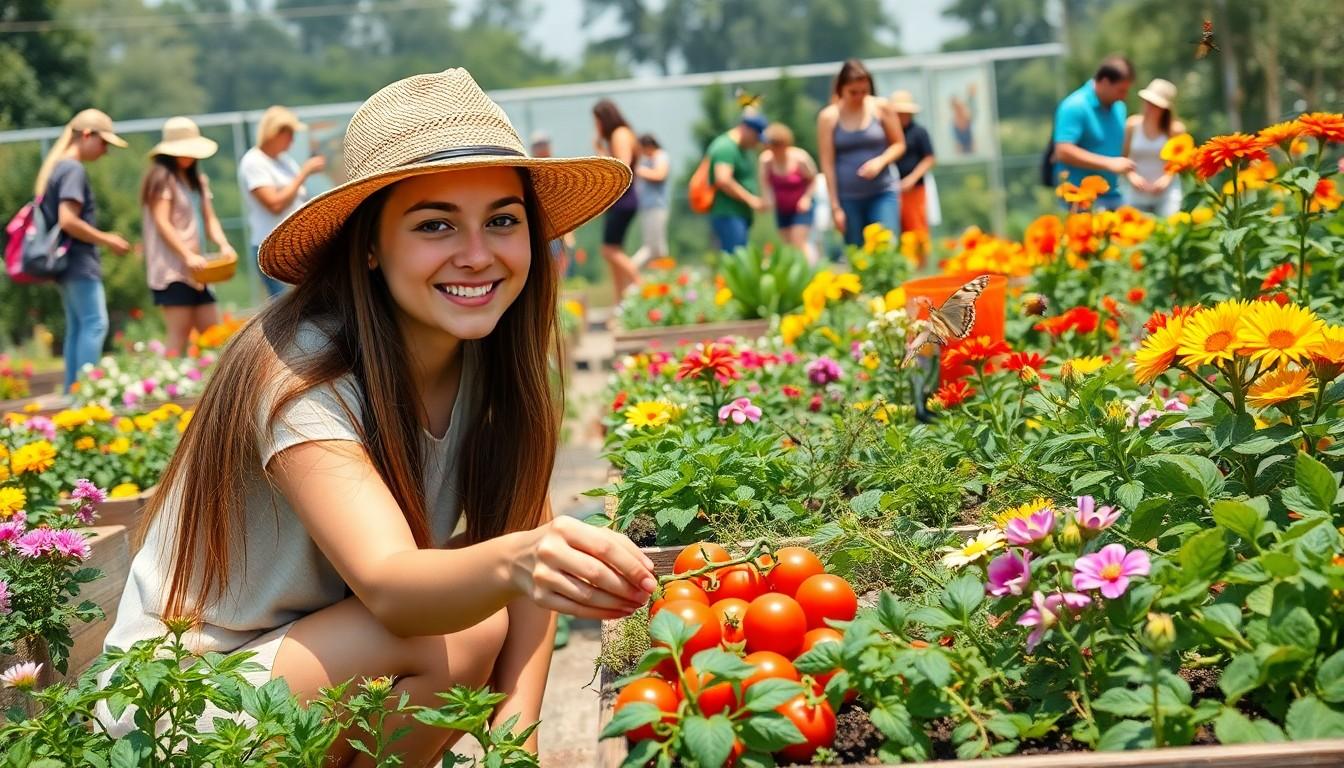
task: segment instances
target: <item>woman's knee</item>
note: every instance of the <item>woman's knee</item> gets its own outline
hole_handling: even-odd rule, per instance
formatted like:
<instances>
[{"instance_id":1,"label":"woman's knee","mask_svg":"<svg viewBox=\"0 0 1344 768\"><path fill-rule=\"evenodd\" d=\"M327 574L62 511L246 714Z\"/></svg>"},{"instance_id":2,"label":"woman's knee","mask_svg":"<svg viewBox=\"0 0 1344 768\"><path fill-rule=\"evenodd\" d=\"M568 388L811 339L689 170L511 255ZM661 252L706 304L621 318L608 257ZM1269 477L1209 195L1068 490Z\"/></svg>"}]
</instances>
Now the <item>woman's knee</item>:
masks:
<instances>
[{"instance_id":1,"label":"woman's knee","mask_svg":"<svg viewBox=\"0 0 1344 768\"><path fill-rule=\"evenodd\" d=\"M507 610L502 609L477 625L450 635L414 638L407 640L418 662L419 676L431 678L444 691L458 684L476 687L484 685L491 679L495 664L509 631L509 620Z\"/></svg>"}]
</instances>

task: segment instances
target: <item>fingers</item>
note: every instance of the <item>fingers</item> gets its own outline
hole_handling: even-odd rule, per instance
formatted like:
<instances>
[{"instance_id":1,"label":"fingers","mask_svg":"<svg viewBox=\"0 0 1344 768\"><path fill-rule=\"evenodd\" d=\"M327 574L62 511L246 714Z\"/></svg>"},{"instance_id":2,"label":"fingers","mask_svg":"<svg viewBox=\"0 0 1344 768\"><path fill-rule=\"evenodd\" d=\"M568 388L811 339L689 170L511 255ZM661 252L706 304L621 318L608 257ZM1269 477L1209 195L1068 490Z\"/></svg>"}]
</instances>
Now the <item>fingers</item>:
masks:
<instances>
[{"instance_id":1,"label":"fingers","mask_svg":"<svg viewBox=\"0 0 1344 768\"><path fill-rule=\"evenodd\" d=\"M569 601L590 610L629 615L643 605L643 601L628 599L608 592L569 573L559 570L546 570L538 576L535 582L536 587L540 590L538 597L543 598L549 594Z\"/></svg>"},{"instance_id":2,"label":"fingers","mask_svg":"<svg viewBox=\"0 0 1344 768\"><path fill-rule=\"evenodd\" d=\"M625 536L603 528L599 528L576 521L561 524L559 528L571 546L599 561L622 578L635 591L641 594L641 602L653 592L657 584L654 574L652 561Z\"/></svg>"},{"instance_id":3,"label":"fingers","mask_svg":"<svg viewBox=\"0 0 1344 768\"><path fill-rule=\"evenodd\" d=\"M537 604L546 609L578 617L599 620L613 620L623 618L629 615L634 611L623 612L590 608L567 599L553 593L548 592L533 599Z\"/></svg>"}]
</instances>

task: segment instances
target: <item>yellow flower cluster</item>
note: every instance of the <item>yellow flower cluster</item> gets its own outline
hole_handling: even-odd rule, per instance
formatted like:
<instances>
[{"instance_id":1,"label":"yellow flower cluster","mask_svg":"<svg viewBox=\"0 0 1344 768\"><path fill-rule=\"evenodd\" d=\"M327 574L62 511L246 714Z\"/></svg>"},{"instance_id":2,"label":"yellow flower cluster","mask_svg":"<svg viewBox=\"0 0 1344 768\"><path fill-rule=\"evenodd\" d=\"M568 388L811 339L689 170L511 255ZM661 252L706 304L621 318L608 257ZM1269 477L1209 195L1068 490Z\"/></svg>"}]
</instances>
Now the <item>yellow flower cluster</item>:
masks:
<instances>
[{"instance_id":1,"label":"yellow flower cluster","mask_svg":"<svg viewBox=\"0 0 1344 768\"><path fill-rule=\"evenodd\" d=\"M0 520L9 519L19 512L25 509L27 501L25 493L23 489L11 487L0 487Z\"/></svg>"},{"instance_id":2,"label":"yellow flower cluster","mask_svg":"<svg viewBox=\"0 0 1344 768\"><path fill-rule=\"evenodd\" d=\"M108 497L112 499L136 497L140 492L139 486L133 483L122 483L110 489Z\"/></svg>"},{"instance_id":3,"label":"yellow flower cluster","mask_svg":"<svg viewBox=\"0 0 1344 768\"><path fill-rule=\"evenodd\" d=\"M1038 498L1018 506L1007 509L994 515L993 520L1000 529L1006 528L1013 519L1029 519L1033 514L1053 505L1051 501L1043 497Z\"/></svg>"},{"instance_id":4,"label":"yellow flower cluster","mask_svg":"<svg viewBox=\"0 0 1344 768\"><path fill-rule=\"evenodd\" d=\"M11 471L16 475L45 472L54 465L57 453L55 446L45 440L39 440L20 447L10 455L10 461Z\"/></svg>"},{"instance_id":5,"label":"yellow flower cluster","mask_svg":"<svg viewBox=\"0 0 1344 768\"><path fill-rule=\"evenodd\" d=\"M803 292L803 313L784 315L780 323L780 333L785 343L791 345L808 327L819 319L828 302L838 301L842 299L857 296L863 289L858 275L851 273L834 273L829 270L823 270L815 275Z\"/></svg>"},{"instance_id":6,"label":"yellow flower cluster","mask_svg":"<svg viewBox=\"0 0 1344 768\"><path fill-rule=\"evenodd\" d=\"M81 408L63 410L52 416L52 421L58 429L69 430L88 424L109 422L114 418L111 411L100 405L89 405Z\"/></svg>"}]
</instances>

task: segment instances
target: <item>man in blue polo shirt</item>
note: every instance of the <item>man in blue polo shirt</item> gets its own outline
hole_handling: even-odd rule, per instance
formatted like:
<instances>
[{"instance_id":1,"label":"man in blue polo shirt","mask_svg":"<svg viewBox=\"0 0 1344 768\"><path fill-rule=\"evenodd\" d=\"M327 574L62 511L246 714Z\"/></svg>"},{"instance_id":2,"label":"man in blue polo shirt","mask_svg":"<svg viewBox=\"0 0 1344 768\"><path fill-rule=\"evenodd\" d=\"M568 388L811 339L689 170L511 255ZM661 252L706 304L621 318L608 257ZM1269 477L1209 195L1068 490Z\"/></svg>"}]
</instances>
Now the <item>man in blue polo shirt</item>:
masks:
<instances>
[{"instance_id":1,"label":"man in blue polo shirt","mask_svg":"<svg viewBox=\"0 0 1344 768\"><path fill-rule=\"evenodd\" d=\"M1095 209L1115 209L1122 201L1117 178L1134 170L1134 162L1122 155L1127 109L1124 101L1134 78L1133 66L1126 58L1113 54L1102 61L1093 79L1066 97L1057 108L1054 127L1055 172L1059 182L1068 181L1078 185L1088 175L1099 175L1109 183L1111 189L1095 202Z\"/></svg>"}]
</instances>

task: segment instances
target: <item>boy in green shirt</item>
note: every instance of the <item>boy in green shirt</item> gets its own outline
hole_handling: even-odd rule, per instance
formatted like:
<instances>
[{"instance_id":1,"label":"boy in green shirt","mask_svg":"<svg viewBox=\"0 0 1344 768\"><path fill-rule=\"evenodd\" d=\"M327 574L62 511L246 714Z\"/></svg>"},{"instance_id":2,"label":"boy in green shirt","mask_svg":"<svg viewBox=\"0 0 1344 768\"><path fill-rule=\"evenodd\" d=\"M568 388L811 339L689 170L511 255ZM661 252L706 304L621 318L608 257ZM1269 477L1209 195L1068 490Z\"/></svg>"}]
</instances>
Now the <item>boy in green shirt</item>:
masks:
<instances>
[{"instance_id":1,"label":"boy in green shirt","mask_svg":"<svg viewBox=\"0 0 1344 768\"><path fill-rule=\"evenodd\" d=\"M716 194L709 212L712 229L721 249L730 253L746 244L754 210L762 210L765 205L758 193L757 163L749 151L760 145L767 123L766 119L759 113L745 113L740 123L712 141L707 150L710 166L710 175Z\"/></svg>"}]
</instances>

